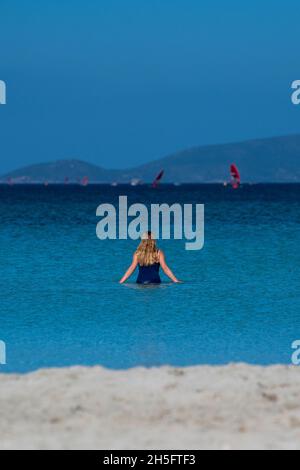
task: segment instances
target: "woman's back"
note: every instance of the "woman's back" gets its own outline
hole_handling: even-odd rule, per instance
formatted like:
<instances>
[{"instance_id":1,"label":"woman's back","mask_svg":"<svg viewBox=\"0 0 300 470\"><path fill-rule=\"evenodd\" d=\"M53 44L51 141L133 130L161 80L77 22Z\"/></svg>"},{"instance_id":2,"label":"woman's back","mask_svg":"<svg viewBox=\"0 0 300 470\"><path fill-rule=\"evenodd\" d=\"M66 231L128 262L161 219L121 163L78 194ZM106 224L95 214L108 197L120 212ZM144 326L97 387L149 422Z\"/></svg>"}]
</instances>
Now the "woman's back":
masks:
<instances>
[{"instance_id":1,"label":"woman's back","mask_svg":"<svg viewBox=\"0 0 300 470\"><path fill-rule=\"evenodd\" d=\"M160 267L160 262L159 264L158 262L151 265L147 265L143 266L139 264L138 266L139 270L137 281L138 284L159 284L162 282L161 281L159 273Z\"/></svg>"},{"instance_id":2,"label":"woman's back","mask_svg":"<svg viewBox=\"0 0 300 470\"><path fill-rule=\"evenodd\" d=\"M166 263L164 253L157 248L155 240L151 232L147 232L143 237L141 242L133 257L132 263L120 281L122 285L133 273L138 266L139 272L137 280L137 284L160 284L161 282L159 271L161 267L166 275L174 282L176 283L180 282L174 275Z\"/></svg>"},{"instance_id":3,"label":"woman's back","mask_svg":"<svg viewBox=\"0 0 300 470\"><path fill-rule=\"evenodd\" d=\"M136 252L137 259L138 263L139 273L137 281L138 284L157 284L162 282L159 275L160 263L160 254L159 250L156 245L156 241L151 237L151 234L147 234L140 244Z\"/></svg>"}]
</instances>

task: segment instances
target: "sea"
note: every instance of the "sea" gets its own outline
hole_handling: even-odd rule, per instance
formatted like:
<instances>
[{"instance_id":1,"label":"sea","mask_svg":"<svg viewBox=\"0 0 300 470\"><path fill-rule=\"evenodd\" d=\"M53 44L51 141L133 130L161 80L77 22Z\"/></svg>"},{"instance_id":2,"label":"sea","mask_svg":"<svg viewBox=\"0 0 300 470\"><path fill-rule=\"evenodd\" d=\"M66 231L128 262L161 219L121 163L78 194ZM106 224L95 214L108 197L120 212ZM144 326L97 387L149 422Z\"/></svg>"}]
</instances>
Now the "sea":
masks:
<instances>
[{"instance_id":1,"label":"sea","mask_svg":"<svg viewBox=\"0 0 300 470\"><path fill-rule=\"evenodd\" d=\"M151 367L166 365L178 366L213 365L243 362L262 365L291 363L293 341L300 339L300 185L259 184L243 186L237 190L217 184L205 185L162 185L155 190L147 185L133 187L127 186L90 185L86 187L71 185L32 186L28 185L0 186L0 288L1 298L0 321L0 340L5 343L6 365L0 365L0 373L24 373L38 369L78 365L91 366L98 365L113 369L125 369L137 366ZM124 286L118 282L130 263L138 242L133 240L99 240L96 235L97 207L104 203L118 205L119 195L127 195L129 203L205 204L205 244L201 251L186 251L184 240L163 240L158 242L172 270L184 283L174 285L164 277L161 286L136 286L136 275Z\"/></svg>"}]
</instances>

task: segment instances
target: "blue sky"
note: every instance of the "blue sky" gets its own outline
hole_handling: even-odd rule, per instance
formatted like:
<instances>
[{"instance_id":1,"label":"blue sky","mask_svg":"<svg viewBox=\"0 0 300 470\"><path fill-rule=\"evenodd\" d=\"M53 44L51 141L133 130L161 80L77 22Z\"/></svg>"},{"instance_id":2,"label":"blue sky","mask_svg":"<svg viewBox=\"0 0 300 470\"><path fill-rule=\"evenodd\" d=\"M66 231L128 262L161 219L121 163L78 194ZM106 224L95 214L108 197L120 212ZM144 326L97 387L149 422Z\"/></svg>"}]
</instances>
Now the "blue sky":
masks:
<instances>
[{"instance_id":1,"label":"blue sky","mask_svg":"<svg viewBox=\"0 0 300 470\"><path fill-rule=\"evenodd\" d=\"M58 159L75 158L86 160L108 168L134 166L194 145L217 143L300 132L300 109L290 104L290 85L293 80L300 79L299 38L299 2L292 0L283 1L189 0L68 0L37 1L0 0L0 79L7 82L7 106L0 106L0 126L1 148L0 173L28 164Z\"/></svg>"}]
</instances>

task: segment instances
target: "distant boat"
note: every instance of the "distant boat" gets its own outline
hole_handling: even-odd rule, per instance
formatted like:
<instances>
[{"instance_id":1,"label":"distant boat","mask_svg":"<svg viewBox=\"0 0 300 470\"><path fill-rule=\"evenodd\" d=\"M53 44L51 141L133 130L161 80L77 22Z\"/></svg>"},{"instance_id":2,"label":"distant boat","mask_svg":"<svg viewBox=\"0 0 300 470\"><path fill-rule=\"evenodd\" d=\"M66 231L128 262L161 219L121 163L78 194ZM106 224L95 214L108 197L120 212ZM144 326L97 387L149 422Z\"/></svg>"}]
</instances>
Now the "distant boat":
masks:
<instances>
[{"instance_id":1,"label":"distant boat","mask_svg":"<svg viewBox=\"0 0 300 470\"><path fill-rule=\"evenodd\" d=\"M142 180L137 178L135 178L131 180L130 185L133 186L137 186L142 185Z\"/></svg>"},{"instance_id":2,"label":"distant boat","mask_svg":"<svg viewBox=\"0 0 300 470\"><path fill-rule=\"evenodd\" d=\"M159 174L156 177L152 184L153 189L154 188L157 188L161 181L164 175L164 170L161 170Z\"/></svg>"},{"instance_id":3,"label":"distant boat","mask_svg":"<svg viewBox=\"0 0 300 470\"><path fill-rule=\"evenodd\" d=\"M118 183L116 182L112 182L111 185L113 187L117 187L118 185Z\"/></svg>"},{"instance_id":4,"label":"distant boat","mask_svg":"<svg viewBox=\"0 0 300 470\"><path fill-rule=\"evenodd\" d=\"M69 183L69 178L67 177L65 177L64 182L65 185L68 185Z\"/></svg>"},{"instance_id":5,"label":"distant boat","mask_svg":"<svg viewBox=\"0 0 300 470\"><path fill-rule=\"evenodd\" d=\"M238 189L240 186L241 182L241 178L240 173L236 165L235 164L231 164L230 168L231 180L232 188L234 189Z\"/></svg>"}]
</instances>

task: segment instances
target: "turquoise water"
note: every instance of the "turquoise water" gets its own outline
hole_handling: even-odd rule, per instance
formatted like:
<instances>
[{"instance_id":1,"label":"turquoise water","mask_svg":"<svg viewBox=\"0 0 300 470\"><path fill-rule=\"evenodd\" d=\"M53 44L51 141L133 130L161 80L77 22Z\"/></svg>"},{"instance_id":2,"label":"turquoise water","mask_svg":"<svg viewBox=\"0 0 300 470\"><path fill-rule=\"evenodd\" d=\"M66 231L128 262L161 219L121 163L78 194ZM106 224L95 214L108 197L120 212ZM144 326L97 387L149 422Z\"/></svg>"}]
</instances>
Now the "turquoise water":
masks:
<instances>
[{"instance_id":1,"label":"turquoise water","mask_svg":"<svg viewBox=\"0 0 300 470\"><path fill-rule=\"evenodd\" d=\"M181 366L199 364L222 364L234 361L244 361L257 364L289 363L292 354L291 343L300 337L300 296L299 292L300 238L300 185L266 185L244 186L239 192L216 185L162 186L156 192L147 187L42 187L0 187L0 217L1 309L0 338L7 344L7 366L0 366L1 372L24 372L42 367L98 364L112 368L126 368L139 365L150 366L169 364ZM117 282L130 262L137 243L133 241L99 241L96 236L96 207L103 202L116 203L119 195L128 195L130 202L205 203L205 248L198 252L185 251L183 241L161 242L171 268L185 283L173 286L166 280L160 287L138 287L132 282L122 287Z\"/></svg>"}]
</instances>

